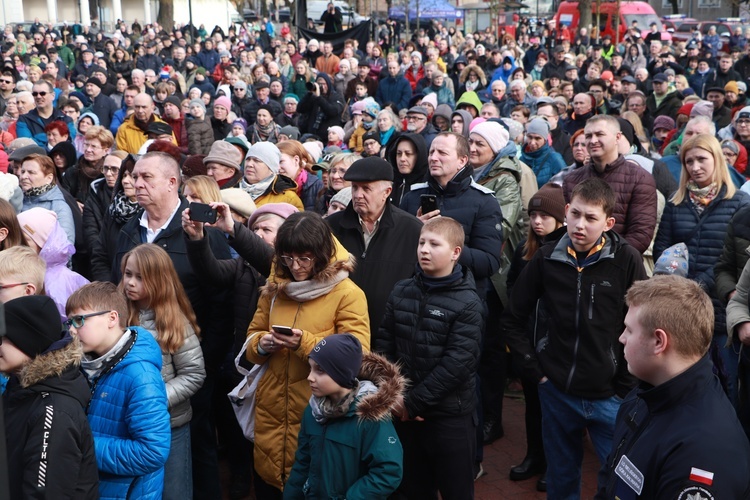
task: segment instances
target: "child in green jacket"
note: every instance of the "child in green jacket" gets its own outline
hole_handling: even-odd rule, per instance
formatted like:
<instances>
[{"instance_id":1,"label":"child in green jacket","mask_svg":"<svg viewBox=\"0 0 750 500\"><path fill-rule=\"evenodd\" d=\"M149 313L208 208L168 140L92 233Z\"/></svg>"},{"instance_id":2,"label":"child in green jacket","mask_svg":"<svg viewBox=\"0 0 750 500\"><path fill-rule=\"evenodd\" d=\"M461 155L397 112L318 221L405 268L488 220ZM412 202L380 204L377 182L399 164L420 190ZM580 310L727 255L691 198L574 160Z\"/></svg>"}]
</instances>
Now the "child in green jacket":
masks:
<instances>
[{"instance_id":1,"label":"child in green jacket","mask_svg":"<svg viewBox=\"0 0 750 500\"><path fill-rule=\"evenodd\" d=\"M391 422L391 411L402 396L405 384L397 367L381 356L370 353L363 356L360 341L349 333L331 335L320 341L309 355L311 370L308 380L311 386L312 396L303 416L294 465L284 489L284 499L322 498L339 499L385 499L395 491L401 481L403 451L396 432Z\"/></svg>"}]
</instances>

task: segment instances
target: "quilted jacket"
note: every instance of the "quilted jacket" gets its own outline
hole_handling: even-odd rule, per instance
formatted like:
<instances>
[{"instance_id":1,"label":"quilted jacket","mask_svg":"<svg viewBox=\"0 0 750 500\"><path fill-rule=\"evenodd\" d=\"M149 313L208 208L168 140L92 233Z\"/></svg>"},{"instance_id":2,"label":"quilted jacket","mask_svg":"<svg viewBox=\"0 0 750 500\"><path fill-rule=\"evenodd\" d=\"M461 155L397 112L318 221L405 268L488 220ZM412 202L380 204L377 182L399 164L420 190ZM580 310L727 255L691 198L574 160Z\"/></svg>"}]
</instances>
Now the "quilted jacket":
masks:
<instances>
[{"instance_id":1,"label":"quilted jacket","mask_svg":"<svg viewBox=\"0 0 750 500\"><path fill-rule=\"evenodd\" d=\"M133 498L142 500L162 499L164 466L169 454L171 438L170 422L165 385L161 376L161 350L151 334L139 327L130 327L131 337L118 353L108 360L98 376L87 376L91 389L91 399L87 412L94 439L97 465L99 469L99 491L101 500Z\"/></svg>"}]
</instances>

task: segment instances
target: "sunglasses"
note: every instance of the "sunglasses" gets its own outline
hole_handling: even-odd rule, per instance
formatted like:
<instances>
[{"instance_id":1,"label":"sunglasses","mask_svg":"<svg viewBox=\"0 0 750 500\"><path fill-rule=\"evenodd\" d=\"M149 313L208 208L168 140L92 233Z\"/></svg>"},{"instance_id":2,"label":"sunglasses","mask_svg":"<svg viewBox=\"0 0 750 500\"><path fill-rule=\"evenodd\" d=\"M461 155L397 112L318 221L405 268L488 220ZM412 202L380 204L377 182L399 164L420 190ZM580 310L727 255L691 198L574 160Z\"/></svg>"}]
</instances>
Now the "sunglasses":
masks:
<instances>
[{"instance_id":1,"label":"sunglasses","mask_svg":"<svg viewBox=\"0 0 750 500\"><path fill-rule=\"evenodd\" d=\"M13 80L0 79L0 83L11 84L13 83Z\"/></svg>"},{"instance_id":2,"label":"sunglasses","mask_svg":"<svg viewBox=\"0 0 750 500\"><path fill-rule=\"evenodd\" d=\"M49 94L47 93L49 92L43 91L39 92L32 92L32 96L35 97L40 96L44 97Z\"/></svg>"},{"instance_id":3,"label":"sunglasses","mask_svg":"<svg viewBox=\"0 0 750 500\"><path fill-rule=\"evenodd\" d=\"M87 318L98 316L106 314L110 312L109 310L105 311L101 311L84 315L78 315L70 317L67 321L64 322L64 324L68 329L72 326L76 328L82 328L84 325Z\"/></svg>"}]
</instances>

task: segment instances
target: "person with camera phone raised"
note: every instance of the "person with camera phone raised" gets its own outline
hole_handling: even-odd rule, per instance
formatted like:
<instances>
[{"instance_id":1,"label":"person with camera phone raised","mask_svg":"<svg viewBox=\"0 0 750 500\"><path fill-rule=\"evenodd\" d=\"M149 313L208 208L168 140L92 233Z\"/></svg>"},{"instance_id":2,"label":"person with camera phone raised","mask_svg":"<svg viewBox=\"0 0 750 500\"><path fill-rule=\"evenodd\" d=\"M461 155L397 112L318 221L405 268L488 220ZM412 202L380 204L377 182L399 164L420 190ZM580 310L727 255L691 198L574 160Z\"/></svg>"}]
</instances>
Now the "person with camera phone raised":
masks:
<instances>
[{"instance_id":1,"label":"person with camera phone raised","mask_svg":"<svg viewBox=\"0 0 750 500\"><path fill-rule=\"evenodd\" d=\"M345 106L344 96L334 89L329 75L325 73L319 73L314 82L308 82L306 86L308 91L300 102L298 109L300 116L299 128L301 132L315 134L322 142L326 143L328 139L328 128L332 126L338 126L342 123L340 118Z\"/></svg>"}]
</instances>

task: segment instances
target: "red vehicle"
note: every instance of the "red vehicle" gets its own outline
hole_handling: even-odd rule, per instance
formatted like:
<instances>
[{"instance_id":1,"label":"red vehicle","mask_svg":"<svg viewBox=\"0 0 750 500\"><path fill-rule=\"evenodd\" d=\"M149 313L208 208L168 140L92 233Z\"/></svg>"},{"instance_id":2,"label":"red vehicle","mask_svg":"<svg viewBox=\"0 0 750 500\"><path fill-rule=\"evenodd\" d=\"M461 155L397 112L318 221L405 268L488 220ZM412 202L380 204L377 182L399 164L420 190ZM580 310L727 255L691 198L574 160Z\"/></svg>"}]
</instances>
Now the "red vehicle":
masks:
<instances>
[{"instance_id":1,"label":"red vehicle","mask_svg":"<svg viewBox=\"0 0 750 500\"><path fill-rule=\"evenodd\" d=\"M654 10L647 2L639 1L621 1L619 11L619 28L620 34L619 39L623 39L627 29L631 27L633 22L637 21L637 27L642 30L647 30L652 22L657 23L658 29L662 32L663 26L661 20ZM578 2L562 1L554 17L558 27L565 23L573 33L577 31L580 17L579 6ZM604 1L600 3L599 22L601 36L609 35L616 40L615 31L617 7L617 2ZM597 24L597 4L592 1L592 23Z\"/></svg>"}]
</instances>

